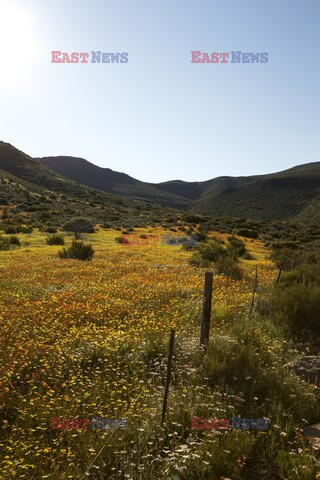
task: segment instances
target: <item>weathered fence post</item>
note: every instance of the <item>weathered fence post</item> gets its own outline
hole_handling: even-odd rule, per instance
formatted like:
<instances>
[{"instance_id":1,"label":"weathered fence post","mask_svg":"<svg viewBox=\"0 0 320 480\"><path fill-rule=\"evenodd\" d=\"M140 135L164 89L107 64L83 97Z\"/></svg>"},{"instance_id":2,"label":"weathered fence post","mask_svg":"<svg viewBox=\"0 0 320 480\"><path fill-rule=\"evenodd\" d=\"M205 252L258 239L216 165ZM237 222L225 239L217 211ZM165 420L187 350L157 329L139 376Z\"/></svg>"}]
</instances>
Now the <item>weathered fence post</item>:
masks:
<instances>
[{"instance_id":1,"label":"weathered fence post","mask_svg":"<svg viewBox=\"0 0 320 480\"><path fill-rule=\"evenodd\" d=\"M283 269L285 261L285 257L283 257L283 259L281 263L277 279L276 284L278 284L280 280L280 279Z\"/></svg>"},{"instance_id":2,"label":"weathered fence post","mask_svg":"<svg viewBox=\"0 0 320 480\"><path fill-rule=\"evenodd\" d=\"M167 368L167 374L166 379L164 396L163 403L162 416L161 425L163 425L165 417L167 407L167 403L169 390L169 386L171 374L172 360L173 351L174 345L175 334L175 330L171 330L170 340L169 347L168 355Z\"/></svg>"},{"instance_id":3,"label":"weathered fence post","mask_svg":"<svg viewBox=\"0 0 320 480\"><path fill-rule=\"evenodd\" d=\"M296 252L297 251L295 251L292 258L291 267L291 271L295 268Z\"/></svg>"},{"instance_id":4,"label":"weathered fence post","mask_svg":"<svg viewBox=\"0 0 320 480\"><path fill-rule=\"evenodd\" d=\"M255 296L258 284L258 270L256 265L256 269L254 281L252 294L252 298L249 312L248 319L249 321L251 317L253 311L254 305Z\"/></svg>"},{"instance_id":5,"label":"weathered fence post","mask_svg":"<svg viewBox=\"0 0 320 480\"><path fill-rule=\"evenodd\" d=\"M207 344L209 340L210 328L211 311L212 299L212 295L213 273L211 272L205 272L205 280L204 295L203 302L202 319L200 335L200 345Z\"/></svg>"}]
</instances>

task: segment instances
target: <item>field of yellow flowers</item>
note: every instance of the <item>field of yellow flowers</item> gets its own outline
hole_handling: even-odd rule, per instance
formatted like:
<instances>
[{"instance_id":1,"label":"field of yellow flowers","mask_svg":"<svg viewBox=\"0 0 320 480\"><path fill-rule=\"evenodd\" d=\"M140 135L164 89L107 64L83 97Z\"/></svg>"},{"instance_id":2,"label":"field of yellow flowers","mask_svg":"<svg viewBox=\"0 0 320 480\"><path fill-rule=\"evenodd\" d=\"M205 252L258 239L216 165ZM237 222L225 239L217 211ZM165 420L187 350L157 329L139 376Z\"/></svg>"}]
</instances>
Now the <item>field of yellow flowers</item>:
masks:
<instances>
[{"instance_id":1,"label":"field of yellow flowers","mask_svg":"<svg viewBox=\"0 0 320 480\"><path fill-rule=\"evenodd\" d=\"M37 231L29 235L20 235L22 246L13 250L0 252L0 337L1 400L0 407L1 431L0 443L1 453L0 480L80 479L92 463L92 467L84 478L161 478L151 468L145 476L143 462L137 466L135 445L143 440L150 449L143 452L147 462L153 458L157 442L167 442L166 435L184 435L179 423L174 431L156 439L144 425L153 418L158 418L161 407L162 383L156 381L157 374L164 371L160 361L165 358L170 329L174 328L178 339L186 340L180 351L194 347L198 337L204 278L204 269L193 267L187 263L191 253L175 246L148 245L125 246L114 242L119 232L101 229L84 238L93 244L95 254L92 262L59 259L58 254L60 247L46 245L44 234ZM254 259L241 262L246 275L242 281L235 281L223 276L215 276L213 290L213 328L222 328L225 321L235 320L248 313L255 270L257 264L260 285L268 285L276 276L275 268L267 258L267 250L258 240L244 240ZM97 416L108 418L128 418L129 430L116 432L117 440L108 442L109 431L55 430L51 429L51 418L88 418ZM135 230L134 235L160 235L167 232L159 228ZM109 457L100 463L93 460L106 443ZM135 475L126 473L120 456L126 453L126 466L135 470ZM185 363L175 382L192 372ZM187 403L189 394L185 385L181 391ZM163 478L171 478L167 469L163 467ZM188 448L179 444L182 458ZM244 437L239 440L244 445L252 440ZM126 450L121 443L125 435ZM165 462L165 457L160 455L159 462ZM222 234L214 233L216 237L225 238ZM67 245L72 237L66 237Z\"/></svg>"}]
</instances>

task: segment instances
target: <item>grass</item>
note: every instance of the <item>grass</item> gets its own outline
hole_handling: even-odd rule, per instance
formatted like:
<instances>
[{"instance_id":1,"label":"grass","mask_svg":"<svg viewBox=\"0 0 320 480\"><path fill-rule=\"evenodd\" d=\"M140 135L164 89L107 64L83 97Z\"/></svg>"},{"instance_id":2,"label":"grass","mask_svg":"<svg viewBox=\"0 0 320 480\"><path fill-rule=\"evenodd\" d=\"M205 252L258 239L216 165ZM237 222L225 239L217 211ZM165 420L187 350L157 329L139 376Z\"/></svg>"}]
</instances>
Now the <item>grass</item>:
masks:
<instances>
[{"instance_id":1,"label":"grass","mask_svg":"<svg viewBox=\"0 0 320 480\"><path fill-rule=\"evenodd\" d=\"M206 354L198 344L204 269L190 266L188 262L192 252L179 247L143 245L124 246L114 242L120 231L99 229L95 234L83 237L94 245L95 255L90 263L58 258L59 246L46 246L46 234L35 229L32 234L18 236L21 240L28 238L29 245L10 251L1 251L0 318L0 365L4 381L1 385L0 479L55 480L80 479L103 446L104 448L85 478L92 479L201 479L260 479L263 471L290 480L307 480L315 478L317 469L312 458L313 453L302 437L301 425L319 420L319 403L317 390L286 370L285 364L296 355L290 336L271 317L256 315L248 322L247 317L255 268L258 264L260 288L268 288L278 273L268 257L268 251L260 240L243 239L254 260L240 259L244 279L238 280L219 275L214 276L213 314L210 344ZM191 430L191 416L227 418L239 415L244 418L269 418L268 431L236 431ZM128 418L128 428L113 433L107 430L52 430L51 418L97 418ZM171 327L176 329L176 341L167 417L163 427L160 421L166 366L167 345ZM161 228L136 228L132 234L138 237L147 234L161 235L169 232ZM228 233L211 232L208 236L227 241ZM66 248L70 247L73 238L65 236Z\"/></svg>"}]
</instances>

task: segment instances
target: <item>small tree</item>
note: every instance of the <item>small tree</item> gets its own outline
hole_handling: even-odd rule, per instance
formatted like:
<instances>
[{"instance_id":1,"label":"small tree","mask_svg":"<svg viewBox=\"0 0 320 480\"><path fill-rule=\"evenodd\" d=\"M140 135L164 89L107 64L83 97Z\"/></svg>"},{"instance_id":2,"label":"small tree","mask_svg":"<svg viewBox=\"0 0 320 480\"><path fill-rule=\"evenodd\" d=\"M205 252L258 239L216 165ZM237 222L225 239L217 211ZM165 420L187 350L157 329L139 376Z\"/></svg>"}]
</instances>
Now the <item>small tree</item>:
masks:
<instances>
[{"instance_id":1,"label":"small tree","mask_svg":"<svg viewBox=\"0 0 320 480\"><path fill-rule=\"evenodd\" d=\"M77 217L64 223L61 228L64 231L71 232L75 235L75 239L80 239L82 234L85 233L94 233L94 226L92 222L88 219L81 217Z\"/></svg>"}]
</instances>

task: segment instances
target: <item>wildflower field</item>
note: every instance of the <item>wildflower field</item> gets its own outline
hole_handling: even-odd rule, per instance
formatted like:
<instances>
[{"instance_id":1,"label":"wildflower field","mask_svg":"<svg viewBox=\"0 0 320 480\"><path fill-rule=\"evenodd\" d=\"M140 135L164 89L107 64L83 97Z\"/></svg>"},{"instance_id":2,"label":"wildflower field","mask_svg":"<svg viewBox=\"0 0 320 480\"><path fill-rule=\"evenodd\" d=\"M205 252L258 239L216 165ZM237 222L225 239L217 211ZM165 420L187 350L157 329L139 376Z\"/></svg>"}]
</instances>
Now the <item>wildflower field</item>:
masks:
<instances>
[{"instance_id":1,"label":"wildflower field","mask_svg":"<svg viewBox=\"0 0 320 480\"><path fill-rule=\"evenodd\" d=\"M275 475L267 478L316 479L317 468L312 458L312 453L301 432L302 419L312 422L320 409L317 388L301 381L286 369L285 364L294 352L289 339L273 321L254 315L248 319L255 268L258 267L259 283L258 295L274 283L278 270L268 258L269 251L259 240L243 239L253 259L240 261L244 276L242 280L234 280L223 275L214 275L211 336L207 353L198 346L205 268L191 266L188 261L192 253L176 246L146 245L125 246L114 241L120 232L100 228L96 233L84 237L92 244L95 253L91 263L59 258L61 247L46 245L44 234L37 230L27 235L19 235L22 247L0 252L0 367L1 371L0 398L0 479L50 480L113 479L259 479L263 470ZM263 432L191 430L191 416L227 418L234 416L269 419L269 429ZM57 417L69 419L99 417L128 419L128 428L124 430L53 429L50 422ZM168 342L171 328L177 331L168 409L165 424L160 426ZM160 235L167 232L160 228L136 228L133 235ZM218 239L225 240L227 235L211 232ZM71 243L71 236L65 235L66 244Z\"/></svg>"}]
</instances>

